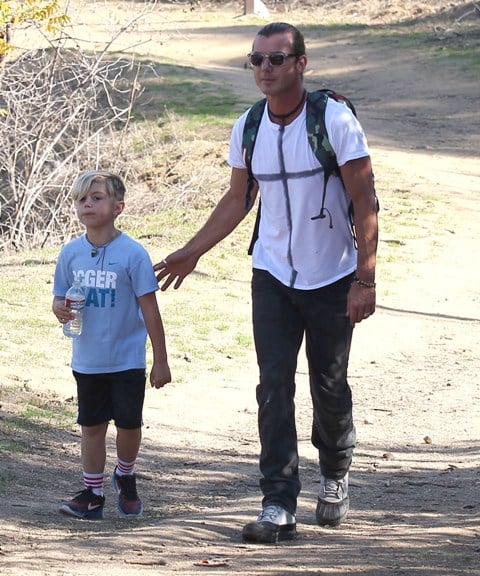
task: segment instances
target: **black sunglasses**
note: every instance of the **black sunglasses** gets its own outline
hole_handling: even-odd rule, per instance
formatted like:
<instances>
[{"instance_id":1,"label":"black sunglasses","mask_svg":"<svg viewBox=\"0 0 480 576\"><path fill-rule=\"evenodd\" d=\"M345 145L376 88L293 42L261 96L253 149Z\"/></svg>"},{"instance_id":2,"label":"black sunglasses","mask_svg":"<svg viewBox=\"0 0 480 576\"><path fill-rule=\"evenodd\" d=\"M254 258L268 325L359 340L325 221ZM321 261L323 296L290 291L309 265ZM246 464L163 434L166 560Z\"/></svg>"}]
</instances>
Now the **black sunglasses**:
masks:
<instances>
[{"instance_id":1,"label":"black sunglasses","mask_svg":"<svg viewBox=\"0 0 480 576\"><path fill-rule=\"evenodd\" d=\"M251 65L257 67L262 65L265 58L269 60L267 61L273 66L281 66L284 62L286 58L297 56L296 54L288 54L280 51L269 54L265 54L260 52L253 52L248 55L249 61Z\"/></svg>"}]
</instances>

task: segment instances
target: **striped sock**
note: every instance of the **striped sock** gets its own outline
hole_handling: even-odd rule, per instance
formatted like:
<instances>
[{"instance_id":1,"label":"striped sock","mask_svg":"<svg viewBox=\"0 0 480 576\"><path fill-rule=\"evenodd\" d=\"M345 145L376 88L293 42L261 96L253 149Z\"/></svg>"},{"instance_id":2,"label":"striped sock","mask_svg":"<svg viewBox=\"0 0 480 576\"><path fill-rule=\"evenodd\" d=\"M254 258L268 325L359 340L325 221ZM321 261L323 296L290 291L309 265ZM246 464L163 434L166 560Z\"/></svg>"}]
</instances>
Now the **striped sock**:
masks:
<instances>
[{"instance_id":1,"label":"striped sock","mask_svg":"<svg viewBox=\"0 0 480 576\"><path fill-rule=\"evenodd\" d=\"M122 460L119 458L117 458L117 462L116 473L118 476L133 475L134 473L135 465L136 461L135 460L131 462L126 462Z\"/></svg>"},{"instance_id":2,"label":"striped sock","mask_svg":"<svg viewBox=\"0 0 480 576\"><path fill-rule=\"evenodd\" d=\"M91 489L94 494L101 496L103 496L104 490L103 492L104 474L102 473L98 474L94 474L83 471L83 479L84 485L86 489Z\"/></svg>"}]
</instances>

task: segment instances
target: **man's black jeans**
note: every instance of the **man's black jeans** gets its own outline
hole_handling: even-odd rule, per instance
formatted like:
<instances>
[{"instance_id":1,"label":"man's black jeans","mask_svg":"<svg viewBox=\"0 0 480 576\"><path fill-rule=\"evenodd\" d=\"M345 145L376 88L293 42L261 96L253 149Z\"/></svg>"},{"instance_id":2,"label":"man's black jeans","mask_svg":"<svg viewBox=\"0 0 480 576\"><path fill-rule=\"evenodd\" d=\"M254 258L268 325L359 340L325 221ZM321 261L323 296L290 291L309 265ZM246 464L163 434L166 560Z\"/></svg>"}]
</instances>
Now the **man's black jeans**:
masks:
<instances>
[{"instance_id":1,"label":"man's black jeans","mask_svg":"<svg viewBox=\"0 0 480 576\"><path fill-rule=\"evenodd\" d=\"M261 381L257 388L259 437L261 442L260 469L262 476L260 483L264 495L263 506L277 503L293 515L296 511L297 498L301 488L298 469L297 434L295 420L295 377L298 355L305 333L313 411L312 442L319 452L320 469L323 475L336 479L342 478L350 467L355 441L355 430L352 417L352 396L347 380L347 370L353 329L346 314L348 293L352 279L352 274L322 289L300 290L286 287L266 271L255 269L253 273L252 291L254 336Z\"/></svg>"}]
</instances>

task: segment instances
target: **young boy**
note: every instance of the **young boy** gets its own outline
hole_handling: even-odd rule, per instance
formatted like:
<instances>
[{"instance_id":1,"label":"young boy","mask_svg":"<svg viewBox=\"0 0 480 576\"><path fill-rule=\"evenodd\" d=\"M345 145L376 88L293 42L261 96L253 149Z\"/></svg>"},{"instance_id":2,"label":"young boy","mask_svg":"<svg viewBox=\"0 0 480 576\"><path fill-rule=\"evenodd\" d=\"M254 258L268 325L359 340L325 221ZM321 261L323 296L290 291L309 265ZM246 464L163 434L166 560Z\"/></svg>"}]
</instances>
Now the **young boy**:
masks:
<instances>
[{"instance_id":1,"label":"young boy","mask_svg":"<svg viewBox=\"0 0 480 576\"><path fill-rule=\"evenodd\" d=\"M141 441L141 429L146 377L146 338L148 333L153 348L153 364L150 374L150 384L158 389L172 380L167 359L164 331L155 292L158 288L151 261L145 249L138 243L115 227L115 221L124 208L125 186L119 177L109 172L93 170L81 174L73 184L72 195L79 220L86 227L86 233L66 244L60 252L55 271L53 293L53 313L63 325L74 316L65 305L65 295L75 278L81 279L85 292L85 306L83 312L83 327L81 335L73 340L72 369L77 385L78 401L78 422L82 429L81 449L84 489L70 501L62 503L59 511L79 518L102 519L105 501L103 487L106 458L106 433L110 419L114 421L116 428L117 463L112 478L113 487L118 494L118 510L123 515L132 517L142 515L143 506L136 489L135 464Z\"/></svg>"}]
</instances>

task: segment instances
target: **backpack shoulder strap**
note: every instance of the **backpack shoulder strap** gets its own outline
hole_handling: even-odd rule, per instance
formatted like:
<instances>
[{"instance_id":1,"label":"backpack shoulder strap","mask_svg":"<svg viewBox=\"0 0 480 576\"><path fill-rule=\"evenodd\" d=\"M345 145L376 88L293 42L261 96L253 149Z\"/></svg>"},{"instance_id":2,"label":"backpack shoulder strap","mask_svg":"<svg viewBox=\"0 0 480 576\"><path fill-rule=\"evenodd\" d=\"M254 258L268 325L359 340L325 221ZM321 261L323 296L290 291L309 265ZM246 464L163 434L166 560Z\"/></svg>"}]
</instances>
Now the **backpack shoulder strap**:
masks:
<instances>
[{"instance_id":1,"label":"backpack shoulder strap","mask_svg":"<svg viewBox=\"0 0 480 576\"><path fill-rule=\"evenodd\" d=\"M329 212L325 207L325 203L328 180L332 174L340 175L339 169L335 153L329 141L325 123L325 112L328 100L333 91L326 89L308 92L307 100L306 117L306 125L308 141L317 159L322 166L324 173L324 182L321 200L321 205L318 215L312 217L312 220L321 219L325 218ZM330 227L334 226L330 216Z\"/></svg>"},{"instance_id":2,"label":"backpack shoulder strap","mask_svg":"<svg viewBox=\"0 0 480 576\"><path fill-rule=\"evenodd\" d=\"M266 97L264 99L257 101L250 109L247 115L243 131L242 146L244 158L247 167L248 177L245 206L246 210L250 210L251 206L251 194L255 181L251 166L254 148L259 127L266 105Z\"/></svg>"},{"instance_id":3,"label":"backpack shoulder strap","mask_svg":"<svg viewBox=\"0 0 480 576\"><path fill-rule=\"evenodd\" d=\"M255 179L251 167L254 148L259 127L266 105L266 98L256 102L250 109L247 115L243 131L242 146L245 163L247 168L248 176L245 203L245 210L249 211L252 207L251 193L255 184ZM253 232L247 254L252 255L254 245L258 237L258 231L260 222L261 208L261 200L259 200Z\"/></svg>"},{"instance_id":4,"label":"backpack shoulder strap","mask_svg":"<svg viewBox=\"0 0 480 576\"><path fill-rule=\"evenodd\" d=\"M328 211L325 207L326 188L329 177L334 173L341 179L341 175L336 158L335 154L328 139L328 135L325 124L325 111L328 98L332 99L347 106L357 118L356 110L350 99L330 89L326 88L313 92L309 93L309 100L307 100L307 118L306 119L308 138L313 151L324 169L324 184L321 207L318 215L313 217L312 220L327 217ZM355 247L357 247L357 243L355 231L353 203L350 201L348 207L348 216ZM379 210L379 203L375 193L375 198L377 213ZM330 227L332 227L332 222L330 217Z\"/></svg>"},{"instance_id":5,"label":"backpack shoulder strap","mask_svg":"<svg viewBox=\"0 0 480 576\"><path fill-rule=\"evenodd\" d=\"M330 98L347 106L356 117L356 111L351 101L344 96L330 89L327 88L308 93L307 106L306 125L309 142L312 149L325 171L327 180L332 173L340 174L334 150L329 142L327 130L325 124L325 112L328 100Z\"/></svg>"},{"instance_id":6,"label":"backpack shoulder strap","mask_svg":"<svg viewBox=\"0 0 480 576\"><path fill-rule=\"evenodd\" d=\"M340 103L342 103L346 106L351 110L355 117L357 117L357 113L355 108L351 100L345 96L331 89L325 88L318 91L324 93L331 98Z\"/></svg>"}]
</instances>

